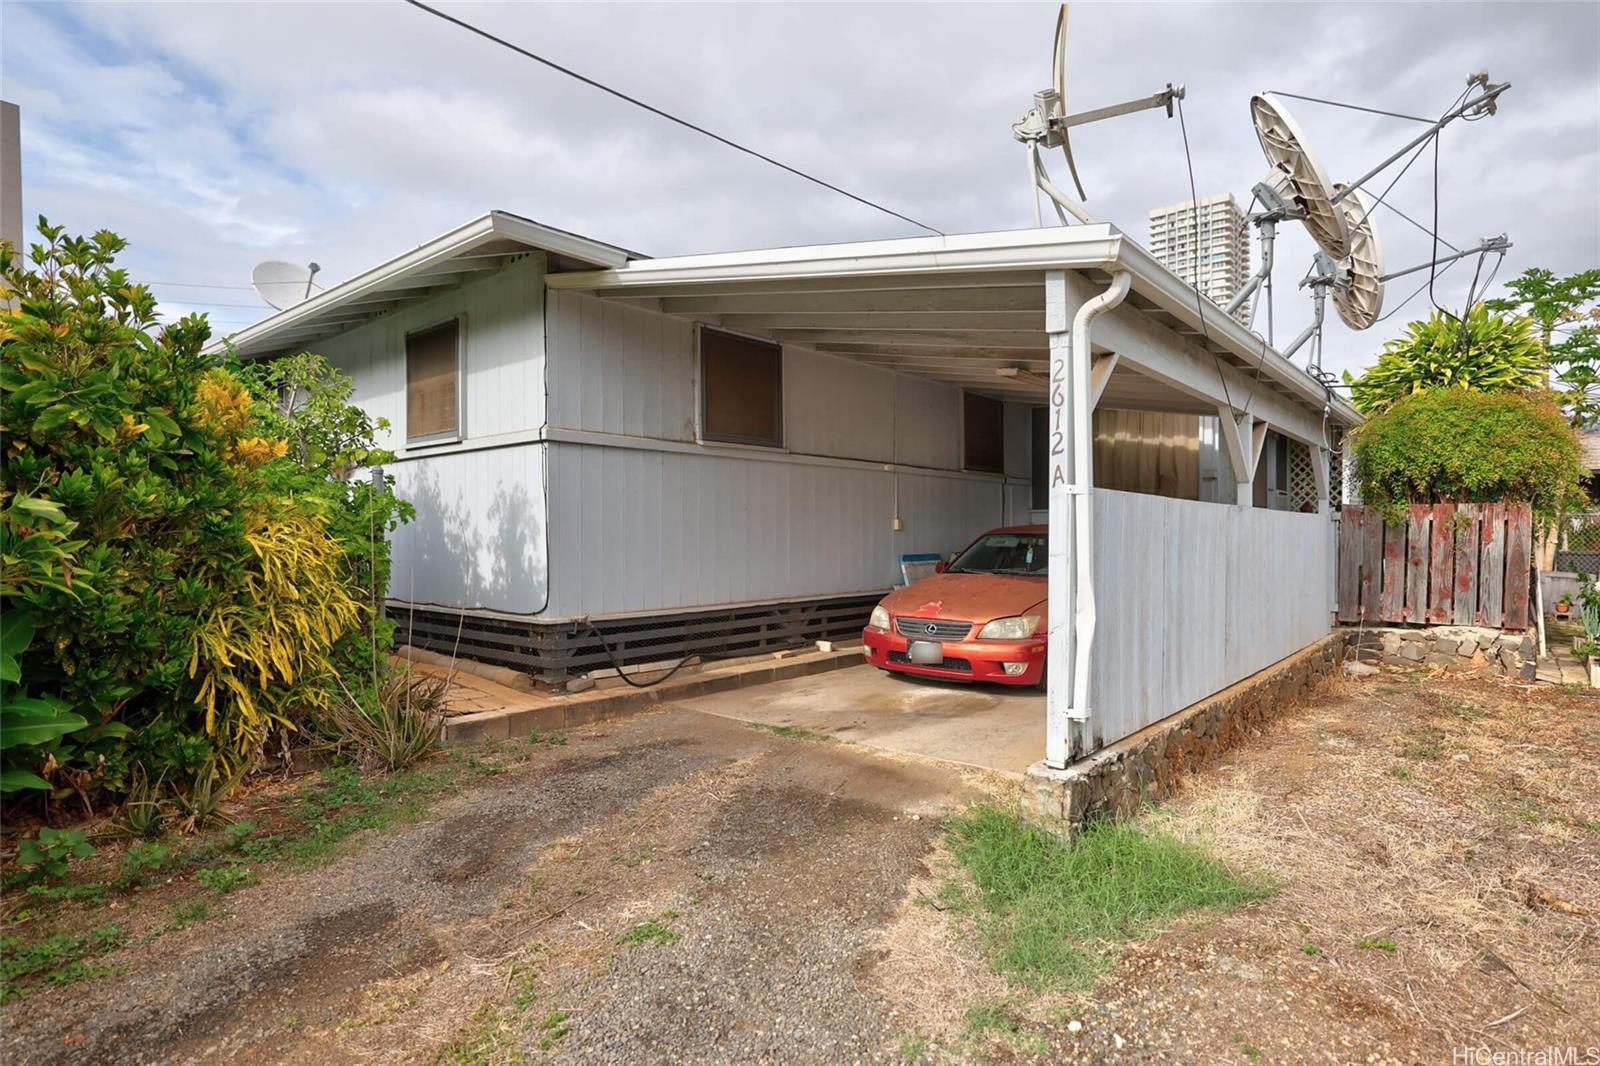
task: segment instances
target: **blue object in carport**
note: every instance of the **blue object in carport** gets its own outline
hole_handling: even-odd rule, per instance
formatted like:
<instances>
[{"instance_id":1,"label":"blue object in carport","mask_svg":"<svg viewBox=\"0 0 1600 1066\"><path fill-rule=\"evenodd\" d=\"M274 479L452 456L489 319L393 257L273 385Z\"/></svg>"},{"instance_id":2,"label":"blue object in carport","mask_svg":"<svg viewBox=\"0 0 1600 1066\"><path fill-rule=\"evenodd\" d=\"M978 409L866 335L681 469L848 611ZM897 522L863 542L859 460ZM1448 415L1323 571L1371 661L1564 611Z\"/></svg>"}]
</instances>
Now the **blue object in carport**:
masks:
<instances>
[{"instance_id":1,"label":"blue object in carport","mask_svg":"<svg viewBox=\"0 0 1600 1066\"><path fill-rule=\"evenodd\" d=\"M909 585L923 578L931 576L936 572L935 568L943 557L936 553L913 553L900 555L899 560L904 584Z\"/></svg>"}]
</instances>

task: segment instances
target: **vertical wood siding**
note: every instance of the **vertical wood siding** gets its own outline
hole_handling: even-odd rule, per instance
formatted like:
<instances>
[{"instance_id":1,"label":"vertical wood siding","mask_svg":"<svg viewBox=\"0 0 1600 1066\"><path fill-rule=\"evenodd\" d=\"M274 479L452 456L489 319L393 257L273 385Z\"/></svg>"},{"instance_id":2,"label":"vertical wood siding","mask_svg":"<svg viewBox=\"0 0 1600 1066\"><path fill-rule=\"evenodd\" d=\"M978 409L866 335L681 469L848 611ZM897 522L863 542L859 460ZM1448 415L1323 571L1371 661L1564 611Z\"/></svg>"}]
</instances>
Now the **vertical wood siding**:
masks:
<instances>
[{"instance_id":1,"label":"vertical wood siding","mask_svg":"<svg viewBox=\"0 0 1600 1066\"><path fill-rule=\"evenodd\" d=\"M416 518L392 533L391 600L532 615L543 609L549 584L546 554L547 527L543 473L544 445L533 443L508 448L442 454L395 464L387 470L395 476L397 492L416 506Z\"/></svg>"},{"instance_id":2,"label":"vertical wood siding","mask_svg":"<svg viewBox=\"0 0 1600 1066\"><path fill-rule=\"evenodd\" d=\"M311 346L355 380L355 403L391 424L384 446L403 453L406 431L404 335L466 313L464 438L469 439L534 430L544 423L544 376L545 346L542 309L542 258L532 255L506 269L416 305L405 306L360 327Z\"/></svg>"},{"instance_id":3,"label":"vertical wood siding","mask_svg":"<svg viewBox=\"0 0 1600 1066\"><path fill-rule=\"evenodd\" d=\"M980 532L1004 521L1002 481L904 472L898 474L902 533L893 532L895 473L871 468L772 461L710 450L688 454L622 447L555 443L550 446L552 580L549 615L555 617L679 608L882 589L899 582L898 555L909 552L947 552L959 549Z\"/></svg>"},{"instance_id":4,"label":"vertical wood siding","mask_svg":"<svg viewBox=\"0 0 1600 1066\"><path fill-rule=\"evenodd\" d=\"M1319 639L1331 629L1327 589L1332 585L1335 560L1333 523L1325 516L1236 507L1097 489L1094 507L1096 596L1098 619L1093 653L1091 750L1124 737L1236 682Z\"/></svg>"}]
</instances>

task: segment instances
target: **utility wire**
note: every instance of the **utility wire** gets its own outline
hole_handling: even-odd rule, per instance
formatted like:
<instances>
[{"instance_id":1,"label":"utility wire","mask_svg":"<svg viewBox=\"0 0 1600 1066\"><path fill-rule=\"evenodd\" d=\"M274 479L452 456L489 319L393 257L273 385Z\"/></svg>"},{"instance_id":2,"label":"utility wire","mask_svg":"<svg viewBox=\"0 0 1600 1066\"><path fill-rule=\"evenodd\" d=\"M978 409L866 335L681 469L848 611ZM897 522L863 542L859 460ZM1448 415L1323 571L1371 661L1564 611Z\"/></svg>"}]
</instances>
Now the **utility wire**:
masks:
<instances>
[{"instance_id":1,"label":"utility wire","mask_svg":"<svg viewBox=\"0 0 1600 1066\"><path fill-rule=\"evenodd\" d=\"M1176 97L1176 102L1191 194L1191 212L1194 234L1192 270L1192 285L1196 299L1198 321L1207 352L1211 355L1230 412L1235 410L1221 362L1216 353L1211 350L1209 333L1205 322L1204 297L1199 286L1200 225L1197 188L1194 176L1191 152L1187 132L1182 97Z\"/></svg>"},{"instance_id":2,"label":"utility wire","mask_svg":"<svg viewBox=\"0 0 1600 1066\"><path fill-rule=\"evenodd\" d=\"M937 235L944 236L943 231L828 182L661 109L517 45L507 40L418 0L403 0L407 4L488 40L547 67L683 127L704 135L726 146L775 166L787 172L867 206Z\"/></svg>"},{"instance_id":3,"label":"utility wire","mask_svg":"<svg viewBox=\"0 0 1600 1066\"><path fill-rule=\"evenodd\" d=\"M1427 124L1431 123L1435 120L1417 116L1315 97L1297 94L1279 90L1268 90L1272 95L1281 96L1342 108L1402 119Z\"/></svg>"},{"instance_id":4,"label":"utility wire","mask_svg":"<svg viewBox=\"0 0 1600 1066\"><path fill-rule=\"evenodd\" d=\"M245 285L231 285L194 283L163 281L150 281L142 283L147 285L185 288L218 289L248 291L253 291L253 286Z\"/></svg>"}]
</instances>

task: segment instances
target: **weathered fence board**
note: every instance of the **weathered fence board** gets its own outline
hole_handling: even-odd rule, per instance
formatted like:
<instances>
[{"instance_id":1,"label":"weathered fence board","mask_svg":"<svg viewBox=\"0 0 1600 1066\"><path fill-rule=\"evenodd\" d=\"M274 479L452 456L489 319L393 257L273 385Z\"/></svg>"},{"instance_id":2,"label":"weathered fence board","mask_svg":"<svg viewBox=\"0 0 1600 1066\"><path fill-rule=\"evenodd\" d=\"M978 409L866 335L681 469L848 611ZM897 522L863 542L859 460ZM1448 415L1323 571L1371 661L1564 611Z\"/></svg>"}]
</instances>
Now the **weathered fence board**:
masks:
<instances>
[{"instance_id":1,"label":"weathered fence board","mask_svg":"<svg viewBox=\"0 0 1600 1066\"><path fill-rule=\"evenodd\" d=\"M1337 597L1337 617L1340 622L1356 622L1360 617L1359 609L1360 599L1359 579L1362 555L1362 524L1358 518L1352 517L1340 522L1338 532Z\"/></svg>"},{"instance_id":2,"label":"weathered fence board","mask_svg":"<svg viewBox=\"0 0 1600 1066\"><path fill-rule=\"evenodd\" d=\"M1505 615L1504 628L1527 629L1530 623L1530 605L1532 529L1531 509L1528 503L1511 503L1506 506L1507 532L1505 559L1506 563L1506 575L1504 598Z\"/></svg>"},{"instance_id":3,"label":"weathered fence board","mask_svg":"<svg viewBox=\"0 0 1600 1066\"><path fill-rule=\"evenodd\" d=\"M1385 524L1377 512L1356 505L1343 508L1338 539L1338 618L1342 622L1478 625L1493 628L1524 630L1529 624L1532 541L1531 510L1523 503L1412 505L1403 523Z\"/></svg>"},{"instance_id":4,"label":"weathered fence board","mask_svg":"<svg viewBox=\"0 0 1600 1066\"><path fill-rule=\"evenodd\" d=\"M1475 620L1475 606L1478 589L1477 544L1479 508L1475 503L1457 504L1454 538L1455 572L1453 602L1453 620L1455 625L1472 625Z\"/></svg>"},{"instance_id":5,"label":"weathered fence board","mask_svg":"<svg viewBox=\"0 0 1600 1066\"><path fill-rule=\"evenodd\" d=\"M1427 504L1415 504L1410 507L1408 525L1406 532L1405 599L1405 618L1409 623L1424 624L1428 593L1428 569L1430 545L1428 533L1431 510Z\"/></svg>"},{"instance_id":6,"label":"weathered fence board","mask_svg":"<svg viewBox=\"0 0 1600 1066\"><path fill-rule=\"evenodd\" d=\"M1425 616L1428 624L1443 624L1449 622L1453 613L1452 594L1454 575L1452 541L1452 521L1455 511L1449 504L1434 504L1431 509L1431 541L1428 607Z\"/></svg>"}]
</instances>

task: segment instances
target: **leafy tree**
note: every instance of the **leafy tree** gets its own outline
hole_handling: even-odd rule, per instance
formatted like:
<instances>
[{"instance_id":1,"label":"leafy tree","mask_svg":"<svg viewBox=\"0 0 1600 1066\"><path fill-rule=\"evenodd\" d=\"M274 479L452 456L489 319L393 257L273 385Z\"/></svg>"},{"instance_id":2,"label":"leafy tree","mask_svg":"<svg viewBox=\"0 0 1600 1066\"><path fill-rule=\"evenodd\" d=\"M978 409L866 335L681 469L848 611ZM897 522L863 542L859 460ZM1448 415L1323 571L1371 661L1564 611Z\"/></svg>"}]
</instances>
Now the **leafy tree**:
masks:
<instances>
[{"instance_id":1,"label":"leafy tree","mask_svg":"<svg viewBox=\"0 0 1600 1066\"><path fill-rule=\"evenodd\" d=\"M1565 419L1555 392L1483 392L1461 388L1433 388L1401 397L1353 432L1356 469L1364 502L1379 509L1391 522L1402 519L1408 503L1526 501L1543 522L1583 499L1581 479L1584 475L1575 434Z\"/></svg>"},{"instance_id":2,"label":"leafy tree","mask_svg":"<svg viewBox=\"0 0 1600 1066\"><path fill-rule=\"evenodd\" d=\"M1485 304L1477 304L1463 321L1436 311L1427 319L1410 323L1404 336L1386 342L1377 363L1358 378L1343 375L1351 387L1351 403L1368 415L1381 412L1404 396L1436 388L1457 388L1481 391L1538 389L1544 387L1547 362L1530 318L1492 314Z\"/></svg>"},{"instance_id":3,"label":"leafy tree","mask_svg":"<svg viewBox=\"0 0 1600 1066\"><path fill-rule=\"evenodd\" d=\"M33 713L31 740L3 746L4 791L50 789L57 798L124 791L135 775L180 786L220 774L233 781L254 760L273 724L291 724L330 699L337 644L361 627L362 599L352 595L345 545L330 532L345 517L321 474L288 458L289 443L240 381L204 350L210 328L199 315L161 326L152 296L113 262L126 243L110 232L75 238L41 220L31 270L0 242L0 272L12 291L13 306L0 311L0 546L4 567L0 604L6 624L0 666L7 732L16 706Z\"/></svg>"},{"instance_id":4,"label":"leafy tree","mask_svg":"<svg viewBox=\"0 0 1600 1066\"><path fill-rule=\"evenodd\" d=\"M1524 314L1535 322L1547 360L1565 391L1562 398L1575 425L1592 425L1600 420L1600 302L1600 268L1560 277L1543 268L1531 268L1505 285L1512 295L1487 301L1490 311Z\"/></svg>"}]
</instances>

